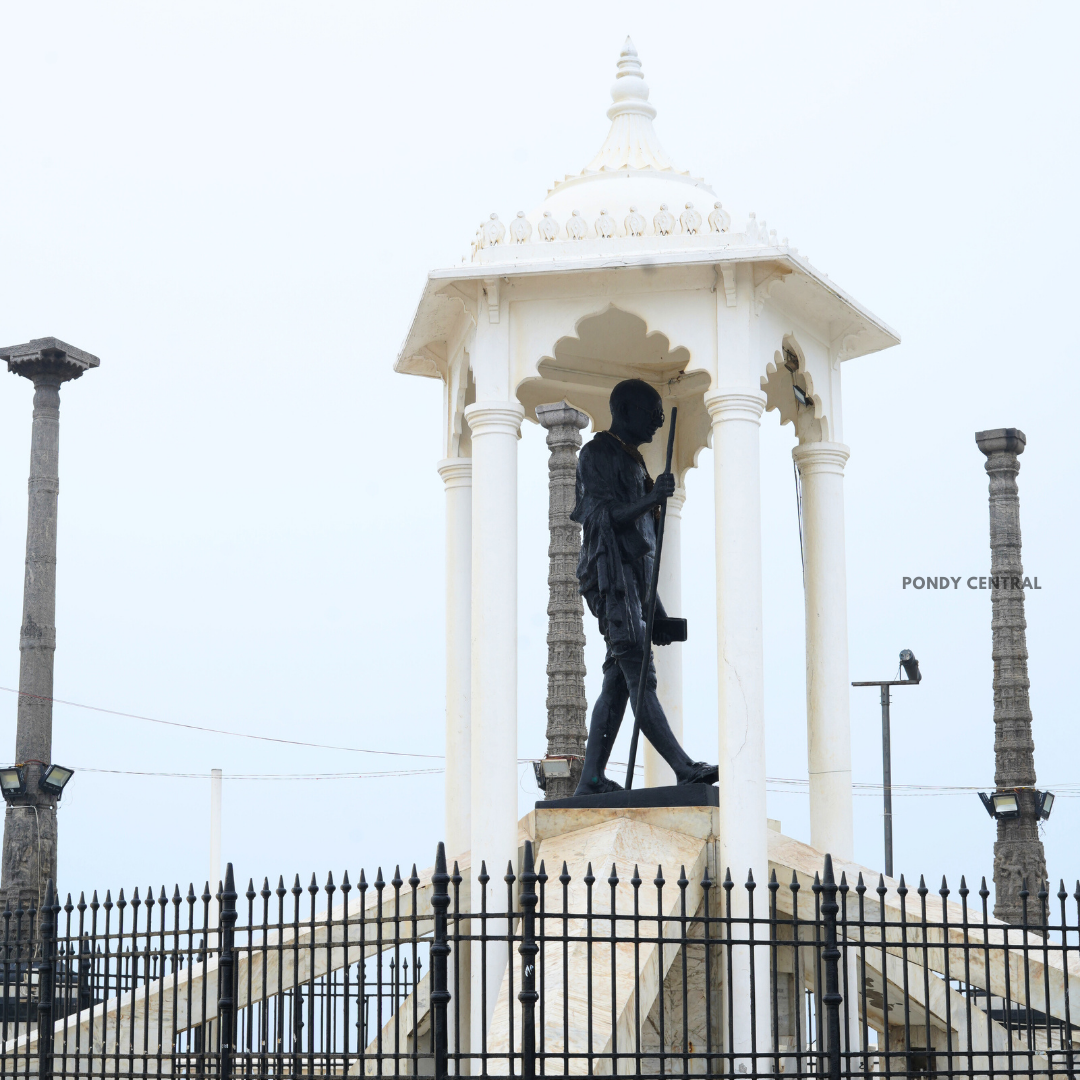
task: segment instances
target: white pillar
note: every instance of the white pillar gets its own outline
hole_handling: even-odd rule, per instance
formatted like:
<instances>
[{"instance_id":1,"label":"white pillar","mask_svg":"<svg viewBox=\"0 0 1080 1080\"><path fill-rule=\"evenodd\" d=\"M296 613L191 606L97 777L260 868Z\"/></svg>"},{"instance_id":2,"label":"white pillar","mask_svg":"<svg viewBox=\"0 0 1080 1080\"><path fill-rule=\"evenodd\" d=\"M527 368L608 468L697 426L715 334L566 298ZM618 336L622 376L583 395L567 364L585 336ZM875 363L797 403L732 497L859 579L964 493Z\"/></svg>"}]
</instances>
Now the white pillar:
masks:
<instances>
[{"instance_id":1,"label":"white pillar","mask_svg":"<svg viewBox=\"0 0 1080 1080\"><path fill-rule=\"evenodd\" d=\"M805 565L806 675L811 845L820 851L844 859L853 859L853 826L849 702L849 686L843 472L850 451L842 443L818 442L799 445L792 452L801 476Z\"/></svg>"},{"instance_id":2,"label":"white pillar","mask_svg":"<svg viewBox=\"0 0 1080 1080\"><path fill-rule=\"evenodd\" d=\"M720 875L730 869L734 885L731 896L733 916L745 916L749 905L745 884L751 871L755 882L755 917L768 914L768 851L764 725L759 434L766 396L757 390L734 387L710 391L704 398L712 420L712 440L714 460L717 615L720 835ZM730 993L734 1020L734 1052L748 1051L752 1046L749 949L733 949ZM770 1050L770 1010L756 1009L756 1045L759 1053ZM758 994L769 985L768 949L757 949L754 975ZM753 1066L749 1060L735 1067L749 1072ZM733 931L739 936L746 936L746 923Z\"/></svg>"},{"instance_id":3,"label":"white pillar","mask_svg":"<svg viewBox=\"0 0 1080 1080\"><path fill-rule=\"evenodd\" d=\"M682 618L681 583L681 515L686 497L685 488L679 487L667 501L667 511L658 585L658 594L669 616ZM674 643L668 646L653 648L658 681L658 696L673 733L681 744L683 739L682 643ZM670 767L645 739L644 766L644 787L672 786L677 782Z\"/></svg>"},{"instance_id":4,"label":"white pillar","mask_svg":"<svg viewBox=\"0 0 1080 1080\"><path fill-rule=\"evenodd\" d=\"M472 461L468 458L450 458L439 461L438 470L444 482L446 494L446 725L445 816L444 833L448 864L468 851L470 843L471 797L470 773L471 765L470 699L471 695L471 606L472 514Z\"/></svg>"},{"instance_id":5,"label":"white pillar","mask_svg":"<svg viewBox=\"0 0 1080 1080\"><path fill-rule=\"evenodd\" d=\"M517 443L524 411L519 402L482 400L467 407L464 414L471 428L473 469L471 653L471 804L472 908L479 911L482 893L476 879L484 859L489 876L486 897L488 911L506 911L506 886L503 879L509 861L516 866L518 773L517 756ZM486 951L488 1018L494 1009L507 957L505 946L489 943ZM476 942L472 962L472 1047L480 1046L481 965ZM490 923L491 931L502 932L500 924Z\"/></svg>"}]
</instances>

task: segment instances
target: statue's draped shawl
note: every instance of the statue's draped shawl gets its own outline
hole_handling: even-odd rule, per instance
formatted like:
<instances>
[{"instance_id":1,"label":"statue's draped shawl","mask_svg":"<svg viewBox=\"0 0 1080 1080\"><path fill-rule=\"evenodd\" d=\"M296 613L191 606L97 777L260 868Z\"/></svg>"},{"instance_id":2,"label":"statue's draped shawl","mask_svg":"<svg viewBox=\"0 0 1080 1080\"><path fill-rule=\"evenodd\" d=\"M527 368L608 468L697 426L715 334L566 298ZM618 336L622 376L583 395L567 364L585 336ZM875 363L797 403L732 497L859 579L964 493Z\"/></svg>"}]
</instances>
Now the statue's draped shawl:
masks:
<instances>
[{"instance_id":1,"label":"statue's draped shawl","mask_svg":"<svg viewBox=\"0 0 1080 1080\"><path fill-rule=\"evenodd\" d=\"M656 534L654 514L647 513L618 530L611 521L611 505L636 502L652 489L652 481L639 454L607 431L597 433L580 451L577 468L576 505L570 518L583 526L582 547L577 572L581 591L608 644L609 655L622 655L642 648L645 638L644 603L652 573Z\"/></svg>"}]
</instances>

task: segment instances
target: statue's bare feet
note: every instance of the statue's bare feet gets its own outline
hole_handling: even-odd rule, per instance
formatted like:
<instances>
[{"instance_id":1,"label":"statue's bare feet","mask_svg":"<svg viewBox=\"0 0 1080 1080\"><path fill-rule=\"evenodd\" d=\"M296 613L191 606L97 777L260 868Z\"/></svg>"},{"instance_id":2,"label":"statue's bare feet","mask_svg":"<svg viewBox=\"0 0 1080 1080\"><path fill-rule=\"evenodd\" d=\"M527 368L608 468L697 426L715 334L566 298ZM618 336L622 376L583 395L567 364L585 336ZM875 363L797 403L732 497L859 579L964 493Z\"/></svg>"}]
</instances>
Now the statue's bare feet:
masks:
<instances>
[{"instance_id":1,"label":"statue's bare feet","mask_svg":"<svg viewBox=\"0 0 1080 1080\"><path fill-rule=\"evenodd\" d=\"M716 784L718 780L718 766L710 765L705 762L695 762L688 769L685 775L677 780L678 787L695 784Z\"/></svg>"},{"instance_id":2,"label":"statue's bare feet","mask_svg":"<svg viewBox=\"0 0 1080 1080\"><path fill-rule=\"evenodd\" d=\"M586 782L583 778L574 794L576 795L587 795L608 793L623 790L623 786L607 777L602 774L595 783Z\"/></svg>"}]
</instances>

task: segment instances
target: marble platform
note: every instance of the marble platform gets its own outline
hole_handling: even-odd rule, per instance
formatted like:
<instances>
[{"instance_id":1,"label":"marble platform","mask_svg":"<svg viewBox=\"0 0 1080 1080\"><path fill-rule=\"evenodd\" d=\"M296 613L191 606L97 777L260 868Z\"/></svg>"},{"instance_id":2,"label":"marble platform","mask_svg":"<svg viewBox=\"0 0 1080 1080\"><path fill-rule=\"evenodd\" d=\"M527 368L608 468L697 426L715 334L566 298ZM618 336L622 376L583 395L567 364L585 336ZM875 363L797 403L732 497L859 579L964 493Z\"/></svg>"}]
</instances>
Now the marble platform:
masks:
<instances>
[{"instance_id":1,"label":"marble platform","mask_svg":"<svg viewBox=\"0 0 1080 1080\"><path fill-rule=\"evenodd\" d=\"M543 800L536 803L536 809L631 808L706 806L719 807L719 791L716 786L704 784L679 786L646 787L589 795L577 795L560 799Z\"/></svg>"}]
</instances>

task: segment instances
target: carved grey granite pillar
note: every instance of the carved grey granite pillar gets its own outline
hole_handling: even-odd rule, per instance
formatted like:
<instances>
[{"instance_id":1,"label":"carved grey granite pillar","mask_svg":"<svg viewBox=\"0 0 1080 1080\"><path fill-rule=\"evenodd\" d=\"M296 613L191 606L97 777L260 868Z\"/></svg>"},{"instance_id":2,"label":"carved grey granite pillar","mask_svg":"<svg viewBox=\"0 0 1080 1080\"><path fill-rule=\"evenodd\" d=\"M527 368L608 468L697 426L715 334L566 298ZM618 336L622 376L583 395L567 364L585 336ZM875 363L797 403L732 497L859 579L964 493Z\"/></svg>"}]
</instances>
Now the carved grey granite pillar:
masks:
<instances>
[{"instance_id":1,"label":"carved grey granite pillar","mask_svg":"<svg viewBox=\"0 0 1080 1080\"><path fill-rule=\"evenodd\" d=\"M1024 600L1018 489L1019 456L1025 448L1027 438L1020 429L1004 428L976 433L977 446L987 457L985 468L989 475L990 535L992 562L992 624L994 673L995 783L997 791L1018 789L1019 818L997 820L998 838L994 847L995 917L1012 924L1022 922L1021 891L1026 881L1031 896L1028 907L1029 922L1039 918L1036 895L1046 878L1045 854L1038 830L1038 814L1027 657Z\"/></svg>"},{"instance_id":2,"label":"carved grey granite pillar","mask_svg":"<svg viewBox=\"0 0 1080 1080\"><path fill-rule=\"evenodd\" d=\"M549 598L547 730L547 757L572 757L570 777L548 779L545 794L548 799L572 796L580 778L587 736L586 723L583 605L576 573L581 547L581 526L569 519L576 500L577 452L582 442L580 431L590 422L587 415L564 402L536 407L538 421L548 432L546 441L549 448Z\"/></svg>"},{"instance_id":3,"label":"carved grey granite pillar","mask_svg":"<svg viewBox=\"0 0 1080 1080\"><path fill-rule=\"evenodd\" d=\"M0 888L0 905L9 900L13 909L20 905L41 907L48 879L57 880L57 854L56 797L38 788L42 772L51 763L53 674L55 643L55 607L60 385L99 365L98 358L53 338L43 338L0 350L10 372L30 378L35 385L30 471L23 614L20 638L21 655L15 755L17 763L26 766L27 792L11 797L6 808Z\"/></svg>"}]
</instances>

